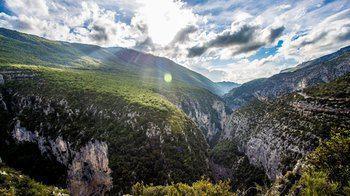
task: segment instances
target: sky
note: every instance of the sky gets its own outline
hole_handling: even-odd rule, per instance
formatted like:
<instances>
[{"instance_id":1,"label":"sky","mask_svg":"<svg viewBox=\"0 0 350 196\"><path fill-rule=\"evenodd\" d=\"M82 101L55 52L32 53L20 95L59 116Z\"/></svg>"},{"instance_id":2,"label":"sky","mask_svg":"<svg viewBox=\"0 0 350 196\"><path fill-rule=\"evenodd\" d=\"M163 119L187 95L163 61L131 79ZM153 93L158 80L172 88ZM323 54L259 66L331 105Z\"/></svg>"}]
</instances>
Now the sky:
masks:
<instances>
[{"instance_id":1,"label":"sky","mask_svg":"<svg viewBox=\"0 0 350 196\"><path fill-rule=\"evenodd\" d=\"M215 81L230 81L242 83L259 78L272 76L287 68L295 66L300 63L334 52L343 47L350 45L350 0L261 0L257 1L249 0L114 0L0 0L0 27L8 28L54 40L94 44L106 47L126 47L168 58Z\"/></svg>"}]
</instances>

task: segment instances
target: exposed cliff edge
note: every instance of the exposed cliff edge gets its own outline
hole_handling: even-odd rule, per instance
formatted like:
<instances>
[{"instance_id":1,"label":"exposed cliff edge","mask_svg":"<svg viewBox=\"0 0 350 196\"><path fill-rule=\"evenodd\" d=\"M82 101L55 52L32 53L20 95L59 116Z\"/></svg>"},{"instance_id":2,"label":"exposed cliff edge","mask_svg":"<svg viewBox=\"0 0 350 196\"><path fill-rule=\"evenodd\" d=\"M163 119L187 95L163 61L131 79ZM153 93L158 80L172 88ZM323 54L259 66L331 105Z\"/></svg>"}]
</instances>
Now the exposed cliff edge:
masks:
<instances>
[{"instance_id":1,"label":"exposed cliff edge","mask_svg":"<svg viewBox=\"0 0 350 196\"><path fill-rule=\"evenodd\" d=\"M225 128L227 122L227 118L228 114L224 102L218 100L214 100L209 107L212 106L207 112L203 110L201 103L196 100L192 100L188 99L186 102L182 102L179 108L184 111L188 111L187 115L190 117L205 134L210 144L215 144L217 138ZM188 109L191 108L191 111Z\"/></svg>"},{"instance_id":2,"label":"exposed cliff edge","mask_svg":"<svg viewBox=\"0 0 350 196\"><path fill-rule=\"evenodd\" d=\"M319 145L321 140L325 139L329 134L331 130L346 129L350 129L350 101L347 96L349 92L349 77L348 75L328 84L318 87L306 89L301 93L295 93L270 102L255 101L239 109L233 113L228 126L221 136L221 142L228 140L237 145L238 149L246 155L251 163L257 166L263 167L270 179L275 179L283 175L294 167L297 161L315 149ZM327 89L333 89L333 92L326 95L321 93Z\"/></svg>"},{"instance_id":3,"label":"exposed cliff edge","mask_svg":"<svg viewBox=\"0 0 350 196\"><path fill-rule=\"evenodd\" d=\"M103 195L112 188L111 170L108 165L109 164L108 155L108 147L106 143L97 141L91 141L83 147L76 151L70 146L69 142L64 141L60 136L55 139L46 138L39 135L38 131L33 132L28 130L24 127L22 127L19 120L17 120L12 135L15 140L20 143L26 142L35 143L40 150L43 156L53 156L59 162L66 166L68 171L68 189L72 195Z\"/></svg>"}]
</instances>

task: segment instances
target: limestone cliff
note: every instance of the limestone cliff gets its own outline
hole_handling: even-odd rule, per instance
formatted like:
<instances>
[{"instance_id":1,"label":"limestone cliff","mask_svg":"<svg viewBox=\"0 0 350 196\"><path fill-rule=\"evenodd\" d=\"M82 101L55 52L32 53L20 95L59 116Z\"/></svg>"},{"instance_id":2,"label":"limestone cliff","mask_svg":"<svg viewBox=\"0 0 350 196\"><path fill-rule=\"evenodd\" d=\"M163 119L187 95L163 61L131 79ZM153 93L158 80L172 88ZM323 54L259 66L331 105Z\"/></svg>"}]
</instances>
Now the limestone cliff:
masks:
<instances>
[{"instance_id":1,"label":"limestone cliff","mask_svg":"<svg viewBox=\"0 0 350 196\"><path fill-rule=\"evenodd\" d=\"M226 127L221 139L223 141L227 140L231 141L237 145L240 151L244 153L252 164L263 167L270 179L274 179L282 175L293 168L297 161L316 148L322 139L329 135L330 130L345 128L350 128L350 120L349 116L350 112L348 97L340 97L334 93L327 95L319 95L315 92L322 92L325 87L319 87L322 89L316 88L307 89L302 93L295 93L276 100L271 102L265 102L257 101L249 104L233 113L229 122L230 126ZM348 90L346 86L338 88L340 82L336 81L326 85L335 90L342 96L346 95ZM339 79L348 84L348 77Z\"/></svg>"}]
</instances>

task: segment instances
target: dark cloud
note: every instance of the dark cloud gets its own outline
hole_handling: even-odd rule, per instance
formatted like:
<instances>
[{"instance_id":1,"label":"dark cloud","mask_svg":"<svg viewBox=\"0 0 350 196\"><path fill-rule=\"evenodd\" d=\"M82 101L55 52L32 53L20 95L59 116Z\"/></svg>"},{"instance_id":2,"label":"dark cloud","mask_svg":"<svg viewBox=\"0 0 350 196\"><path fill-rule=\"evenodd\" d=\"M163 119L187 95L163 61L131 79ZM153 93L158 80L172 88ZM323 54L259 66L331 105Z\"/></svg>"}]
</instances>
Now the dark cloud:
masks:
<instances>
[{"instance_id":1,"label":"dark cloud","mask_svg":"<svg viewBox=\"0 0 350 196\"><path fill-rule=\"evenodd\" d=\"M151 52L155 50L155 45L153 41L150 37L148 31L149 33L149 28L146 24L141 21L134 25L140 31L143 36L143 37L147 37L145 39L137 41L137 42L133 48L137 50L139 50L147 52Z\"/></svg>"},{"instance_id":2,"label":"dark cloud","mask_svg":"<svg viewBox=\"0 0 350 196\"><path fill-rule=\"evenodd\" d=\"M282 25L281 27L273 29L271 29L269 40L270 42L274 42L276 39L280 37L285 29L284 25L283 27Z\"/></svg>"},{"instance_id":3,"label":"dark cloud","mask_svg":"<svg viewBox=\"0 0 350 196\"><path fill-rule=\"evenodd\" d=\"M346 24L343 28L345 29L346 27L347 31L346 33L339 36L338 39L340 41L345 41L350 40L350 25L348 24L347 26Z\"/></svg>"},{"instance_id":4,"label":"dark cloud","mask_svg":"<svg viewBox=\"0 0 350 196\"><path fill-rule=\"evenodd\" d=\"M345 41L350 40L350 31L338 37L339 40L341 41Z\"/></svg>"},{"instance_id":5,"label":"dark cloud","mask_svg":"<svg viewBox=\"0 0 350 196\"><path fill-rule=\"evenodd\" d=\"M89 36L94 40L99 42L103 41L107 41L109 37L107 32L106 28L98 25L95 25L91 28L93 29L93 33Z\"/></svg>"},{"instance_id":6,"label":"dark cloud","mask_svg":"<svg viewBox=\"0 0 350 196\"><path fill-rule=\"evenodd\" d=\"M178 43L183 43L189 40L189 34L196 32L198 30L197 27L190 25L192 26L187 26L179 31L176 35L171 43L172 45Z\"/></svg>"},{"instance_id":7,"label":"dark cloud","mask_svg":"<svg viewBox=\"0 0 350 196\"><path fill-rule=\"evenodd\" d=\"M230 46L236 44L244 44L250 42L253 38L254 33L256 29L256 27L245 25L239 30L235 32L230 32L222 33L224 34L218 36L214 39L210 41L207 45L209 47L223 47Z\"/></svg>"},{"instance_id":8,"label":"dark cloud","mask_svg":"<svg viewBox=\"0 0 350 196\"><path fill-rule=\"evenodd\" d=\"M135 25L137 29L143 33L144 34L148 34L148 26L146 24L139 22L141 23L138 23Z\"/></svg>"},{"instance_id":9,"label":"dark cloud","mask_svg":"<svg viewBox=\"0 0 350 196\"><path fill-rule=\"evenodd\" d=\"M324 38L328 33L329 32L322 32L321 34L314 38L310 40L305 40L299 45L302 47L303 47L307 45L314 44L318 42Z\"/></svg>"},{"instance_id":10,"label":"dark cloud","mask_svg":"<svg viewBox=\"0 0 350 196\"><path fill-rule=\"evenodd\" d=\"M18 20L17 20L12 24L15 29L26 30L28 30L33 29L32 24L29 23L24 21Z\"/></svg>"},{"instance_id":11,"label":"dark cloud","mask_svg":"<svg viewBox=\"0 0 350 196\"><path fill-rule=\"evenodd\" d=\"M252 44L248 44L241 47L236 51L232 54L235 55L243 53L250 52L256 50L265 45L265 43L250 43Z\"/></svg>"},{"instance_id":12,"label":"dark cloud","mask_svg":"<svg viewBox=\"0 0 350 196\"><path fill-rule=\"evenodd\" d=\"M226 47L234 45L238 45L247 44L251 42L254 38L254 34L257 28L258 27L245 25L242 28L235 32L224 32L223 34L219 35L215 38L204 44L204 46L198 47L198 46L188 49L188 57L194 57L202 55L208 49L214 47Z\"/></svg>"},{"instance_id":13,"label":"dark cloud","mask_svg":"<svg viewBox=\"0 0 350 196\"><path fill-rule=\"evenodd\" d=\"M189 49L188 50L188 57L193 57L200 56L209 48L202 46L204 47L200 47L196 46L197 47L193 47Z\"/></svg>"},{"instance_id":14,"label":"dark cloud","mask_svg":"<svg viewBox=\"0 0 350 196\"><path fill-rule=\"evenodd\" d=\"M146 39L137 43L136 44L134 47L135 49L143 51L153 51L155 48L154 44L151 38L149 37L146 38Z\"/></svg>"}]
</instances>

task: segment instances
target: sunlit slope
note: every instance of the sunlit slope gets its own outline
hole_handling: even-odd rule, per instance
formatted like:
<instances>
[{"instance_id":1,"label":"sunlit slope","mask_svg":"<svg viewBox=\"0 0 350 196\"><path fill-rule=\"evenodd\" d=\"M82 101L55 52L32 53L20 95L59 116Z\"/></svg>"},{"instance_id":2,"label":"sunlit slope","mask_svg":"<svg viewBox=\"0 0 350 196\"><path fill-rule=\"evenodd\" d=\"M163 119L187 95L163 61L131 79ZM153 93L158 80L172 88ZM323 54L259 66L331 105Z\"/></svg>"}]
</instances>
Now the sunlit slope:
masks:
<instances>
[{"instance_id":1,"label":"sunlit slope","mask_svg":"<svg viewBox=\"0 0 350 196\"><path fill-rule=\"evenodd\" d=\"M173 79L177 81L189 84L193 86L205 88L214 93L220 93L219 86L205 77L184 67L183 67L168 59L159 57L129 49L116 47L112 48L106 48L90 45L53 41L41 38L37 36L20 33L16 31L0 28L0 62L5 63L12 63L31 64L49 66L62 66L74 68L93 69L99 69L108 72L122 73L126 75L137 75L140 80L144 80L151 76L162 81L166 73L171 74Z\"/></svg>"}]
</instances>

